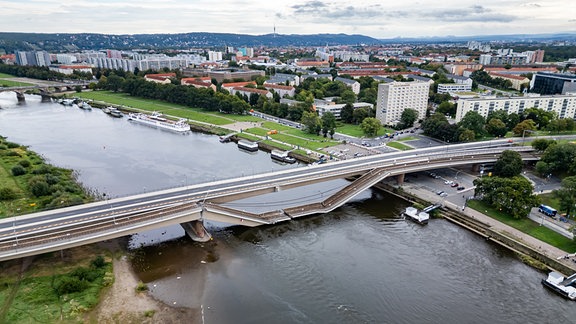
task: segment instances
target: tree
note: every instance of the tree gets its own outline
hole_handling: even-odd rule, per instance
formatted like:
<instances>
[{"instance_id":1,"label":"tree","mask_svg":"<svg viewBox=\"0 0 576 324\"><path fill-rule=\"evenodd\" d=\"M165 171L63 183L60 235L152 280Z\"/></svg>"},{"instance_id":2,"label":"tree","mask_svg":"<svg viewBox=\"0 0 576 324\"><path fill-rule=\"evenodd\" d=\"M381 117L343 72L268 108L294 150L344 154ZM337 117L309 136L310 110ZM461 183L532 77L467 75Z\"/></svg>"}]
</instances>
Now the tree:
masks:
<instances>
[{"instance_id":1,"label":"tree","mask_svg":"<svg viewBox=\"0 0 576 324\"><path fill-rule=\"evenodd\" d=\"M327 112L322 115L321 121L322 123L322 132L324 135L324 137L327 137L327 134L336 128L336 119L332 112Z\"/></svg>"},{"instance_id":2,"label":"tree","mask_svg":"<svg viewBox=\"0 0 576 324\"><path fill-rule=\"evenodd\" d=\"M416 121L418 117L418 112L415 110L410 108L406 108L402 113L400 119L399 127L402 129L412 127Z\"/></svg>"},{"instance_id":3,"label":"tree","mask_svg":"<svg viewBox=\"0 0 576 324\"><path fill-rule=\"evenodd\" d=\"M485 121L484 117L477 112L473 111L468 111L462 119L458 124L461 127L474 131L475 134L478 138L484 134L484 127Z\"/></svg>"},{"instance_id":4,"label":"tree","mask_svg":"<svg viewBox=\"0 0 576 324\"><path fill-rule=\"evenodd\" d=\"M525 136L527 132L524 131L529 130L535 131L536 130L536 126L533 120L531 119L527 119L517 124L512 130L515 136Z\"/></svg>"},{"instance_id":5,"label":"tree","mask_svg":"<svg viewBox=\"0 0 576 324\"><path fill-rule=\"evenodd\" d=\"M311 134L318 134L319 128L320 130L322 126L322 122L319 116L314 112L306 111L307 112L303 112L302 117L300 122L304 125L304 127L305 131Z\"/></svg>"},{"instance_id":6,"label":"tree","mask_svg":"<svg viewBox=\"0 0 576 324\"><path fill-rule=\"evenodd\" d=\"M362 122L360 126L360 127L366 136L372 137L377 136L378 132L381 128L382 127L381 123L378 119L371 117L366 117Z\"/></svg>"},{"instance_id":7,"label":"tree","mask_svg":"<svg viewBox=\"0 0 576 324\"><path fill-rule=\"evenodd\" d=\"M568 175L574 175L576 171L575 161L576 155L576 145L569 143L561 143L557 144L549 145L541 156L541 160L536 163L536 171L543 176L556 172L568 172Z\"/></svg>"},{"instance_id":8,"label":"tree","mask_svg":"<svg viewBox=\"0 0 576 324\"><path fill-rule=\"evenodd\" d=\"M570 176L563 179L561 183L561 188L554 190L553 193L554 196L559 199L560 203L560 209L566 212L567 215L570 215L576 204L576 176Z\"/></svg>"},{"instance_id":9,"label":"tree","mask_svg":"<svg viewBox=\"0 0 576 324\"><path fill-rule=\"evenodd\" d=\"M358 108L353 110L353 121L357 124L363 122L364 119L369 117L370 115L369 111L367 109L363 108Z\"/></svg>"},{"instance_id":10,"label":"tree","mask_svg":"<svg viewBox=\"0 0 576 324\"><path fill-rule=\"evenodd\" d=\"M456 112L456 105L448 101L445 101L441 102L436 110L436 112L441 113L445 115L455 116Z\"/></svg>"},{"instance_id":11,"label":"tree","mask_svg":"<svg viewBox=\"0 0 576 324\"><path fill-rule=\"evenodd\" d=\"M539 202L537 197L533 194L533 187L529 180L521 176L507 178L497 177L486 177L474 179L474 184L476 187L475 192L476 196L486 203L512 216L513 218L518 219L525 217L529 214L532 207L537 206Z\"/></svg>"},{"instance_id":12,"label":"tree","mask_svg":"<svg viewBox=\"0 0 576 324\"><path fill-rule=\"evenodd\" d=\"M460 142L470 142L474 140L475 138L475 134L472 130L466 129L462 129L462 131L459 136L458 139Z\"/></svg>"},{"instance_id":13,"label":"tree","mask_svg":"<svg viewBox=\"0 0 576 324\"><path fill-rule=\"evenodd\" d=\"M493 136L497 137L501 137L505 136L507 132L507 128L505 123L501 120L498 118L492 118L487 123L485 128L488 133Z\"/></svg>"},{"instance_id":14,"label":"tree","mask_svg":"<svg viewBox=\"0 0 576 324\"><path fill-rule=\"evenodd\" d=\"M495 175L502 177L512 177L520 175L523 165L522 157L519 152L509 150L505 150L497 160L494 166L494 171Z\"/></svg>"},{"instance_id":15,"label":"tree","mask_svg":"<svg viewBox=\"0 0 576 324\"><path fill-rule=\"evenodd\" d=\"M550 140L541 138L543 139L535 139L535 140L531 142L532 147L535 149L540 152L544 152L550 145L558 143L555 140L551 139Z\"/></svg>"},{"instance_id":16,"label":"tree","mask_svg":"<svg viewBox=\"0 0 576 324\"><path fill-rule=\"evenodd\" d=\"M354 117L353 115L354 109L352 104L348 103L342 108L340 115L342 121L346 123L351 123L354 121Z\"/></svg>"}]
</instances>

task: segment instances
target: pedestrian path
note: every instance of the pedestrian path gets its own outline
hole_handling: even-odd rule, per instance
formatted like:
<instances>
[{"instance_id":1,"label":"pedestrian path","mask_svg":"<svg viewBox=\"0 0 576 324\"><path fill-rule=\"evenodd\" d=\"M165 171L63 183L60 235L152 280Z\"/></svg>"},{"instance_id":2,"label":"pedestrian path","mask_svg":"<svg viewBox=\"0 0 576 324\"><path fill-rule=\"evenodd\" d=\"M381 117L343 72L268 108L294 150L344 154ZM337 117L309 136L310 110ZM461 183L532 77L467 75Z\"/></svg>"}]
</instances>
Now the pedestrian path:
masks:
<instances>
[{"instance_id":1,"label":"pedestrian path","mask_svg":"<svg viewBox=\"0 0 576 324\"><path fill-rule=\"evenodd\" d=\"M452 209L470 217L476 219L489 226L494 230L503 233L507 233L522 243L535 249L547 256L561 261L569 253L539 240L510 226L500 222L478 211L471 208L464 208L448 201L443 201L445 207ZM422 199L432 202L438 201L438 197L433 193L414 185L403 185L402 188L407 192ZM576 268L575 264L566 260L566 262L561 262L572 268Z\"/></svg>"}]
</instances>

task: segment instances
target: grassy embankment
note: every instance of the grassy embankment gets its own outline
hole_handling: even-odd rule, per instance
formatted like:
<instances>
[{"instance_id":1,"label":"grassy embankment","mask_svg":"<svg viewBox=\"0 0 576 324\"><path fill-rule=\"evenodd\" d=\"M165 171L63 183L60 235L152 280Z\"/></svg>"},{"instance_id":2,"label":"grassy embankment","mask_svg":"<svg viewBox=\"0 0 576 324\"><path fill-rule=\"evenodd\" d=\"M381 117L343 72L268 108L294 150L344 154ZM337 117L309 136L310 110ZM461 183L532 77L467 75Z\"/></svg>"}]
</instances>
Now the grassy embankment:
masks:
<instances>
[{"instance_id":1,"label":"grassy embankment","mask_svg":"<svg viewBox=\"0 0 576 324\"><path fill-rule=\"evenodd\" d=\"M188 119L192 123L197 122L203 125L214 125L215 134L223 135L231 132L224 127L235 122L249 122L258 123L263 121L259 118L247 115L224 114L216 112L209 112L198 108L194 108L168 103L162 101L145 99L132 97L122 93L115 93L107 91L95 91L89 92L74 93L74 96L91 100L102 105L111 105L123 106L124 109L138 111L156 111L164 114ZM283 142L289 145L283 145L270 140L264 141L281 149L292 149L297 146L303 149L317 150L338 144L338 141L327 140L321 136L312 135L300 130L277 123L271 122L263 122L261 127L244 128L239 136L251 140L260 140L267 135L272 139ZM277 130L279 134L272 134L268 135L267 133L273 130Z\"/></svg>"},{"instance_id":2,"label":"grassy embankment","mask_svg":"<svg viewBox=\"0 0 576 324\"><path fill-rule=\"evenodd\" d=\"M24 147L0 137L0 218L18 214L35 212L47 208L56 208L83 203L92 199L89 194L83 187L76 183L73 171L48 165L40 156Z\"/></svg>"},{"instance_id":3,"label":"grassy embankment","mask_svg":"<svg viewBox=\"0 0 576 324\"><path fill-rule=\"evenodd\" d=\"M0 278L0 323L82 323L84 315L97 305L104 287L110 286L114 282L111 259L96 255L100 252L92 245L66 251L66 256L60 257L58 253L38 257L22 272L24 260L16 260L0 263L2 274Z\"/></svg>"},{"instance_id":4,"label":"grassy embankment","mask_svg":"<svg viewBox=\"0 0 576 324\"><path fill-rule=\"evenodd\" d=\"M472 200L468 202L467 206L485 214L501 222L517 229L540 240L569 253L576 251L576 242L558 233L527 218L518 219L514 219L510 216L497 210L494 208L485 204L480 201Z\"/></svg>"},{"instance_id":5,"label":"grassy embankment","mask_svg":"<svg viewBox=\"0 0 576 324\"><path fill-rule=\"evenodd\" d=\"M8 80L6 79L15 78L13 75L6 74L2 73L0 73L0 87L7 87L26 86L32 86L33 84Z\"/></svg>"},{"instance_id":6,"label":"grassy embankment","mask_svg":"<svg viewBox=\"0 0 576 324\"><path fill-rule=\"evenodd\" d=\"M93 245L66 251L66 257L62 259L58 253L43 254L29 265L27 259L8 261L0 263L1 274L0 281L0 323L24 323L41 322L45 323L64 322L81 322L82 313L97 305L102 288L113 282L111 263L100 258L95 262L95 256L100 252ZM91 200L87 192L74 180L73 171L50 166L38 155L24 147L0 137L0 217L7 217L36 211L46 208L54 208Z\"/></svg>"}]
</instances>

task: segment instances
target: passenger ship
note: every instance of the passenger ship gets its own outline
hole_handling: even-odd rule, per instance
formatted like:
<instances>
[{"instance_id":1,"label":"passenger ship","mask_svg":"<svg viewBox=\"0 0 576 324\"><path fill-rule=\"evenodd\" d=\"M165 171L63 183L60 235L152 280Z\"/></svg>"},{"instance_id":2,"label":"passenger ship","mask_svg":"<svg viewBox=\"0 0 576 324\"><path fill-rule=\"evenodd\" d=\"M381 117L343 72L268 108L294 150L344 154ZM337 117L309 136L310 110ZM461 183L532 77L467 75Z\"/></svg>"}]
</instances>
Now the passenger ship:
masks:
<instances>
[{"instance_id":1,"label":"passenger ship","mask_svg":"<svg viewBox=\"0 0 576 324\"><path fill-rule=\"evenodd\" d=\"M128 116L128 120L145 125L162 129L181 133L190 132L190 126L185 119L181 119L176 122L168 120L158 113L154 113L150 115L145 114L141 113L130 113Z\"/></svg>"}]
</instances>

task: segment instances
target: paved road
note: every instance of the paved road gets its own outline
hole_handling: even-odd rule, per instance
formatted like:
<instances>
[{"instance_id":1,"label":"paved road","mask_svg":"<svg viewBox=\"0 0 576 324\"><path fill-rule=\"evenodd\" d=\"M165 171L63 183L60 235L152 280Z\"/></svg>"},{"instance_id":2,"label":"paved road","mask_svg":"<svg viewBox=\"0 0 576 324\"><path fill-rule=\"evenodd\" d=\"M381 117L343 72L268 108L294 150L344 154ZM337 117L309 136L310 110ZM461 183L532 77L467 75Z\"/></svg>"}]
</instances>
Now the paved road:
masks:
<instances>
[{"instance_id":1,"label":"paved road","mask_svg":"<svg viewBox=\"0 0 576 324\"><path fill-rule=\"evenodd\" d=\"M473 191L455 192L445 191L450 194L443 199L434 192L446 187L441 179L430 178L421 172L415 177L408 177L409 181L401 186L405 191L432 203L442 202L447 207L473 218L477 219L498 231L510 233L513 236L518 238L524 243L538 250L549 257L557 259L561 259L569 253L550 245L505 224L501 223L486 215L471 208L463 208L464 204L464 199L462 195L466 197L473 196ZM570 225L548 217L544 217L534 208L529 217L535 221L556 231L568 237L572 237L572 234L567 230ZM444 178L448 178L451 174L454 179L458 171L451 169L434 170L435 174L440 174ZM475 177L472 173L460 172L457 179L462 183L467 183ZM559 260L575 271L576 271L576 264L570 260Z\"/></svg>"}]
</instances>

